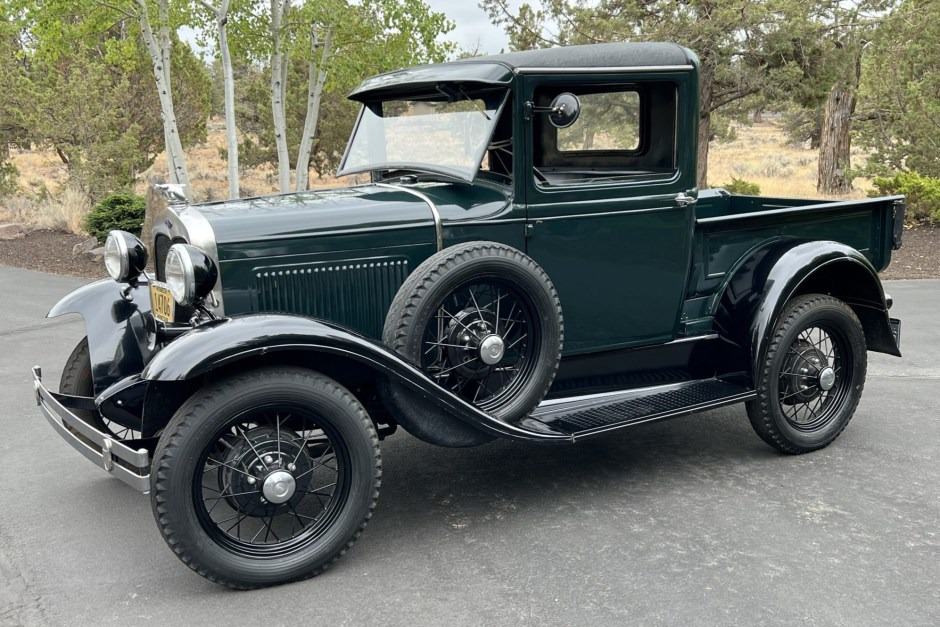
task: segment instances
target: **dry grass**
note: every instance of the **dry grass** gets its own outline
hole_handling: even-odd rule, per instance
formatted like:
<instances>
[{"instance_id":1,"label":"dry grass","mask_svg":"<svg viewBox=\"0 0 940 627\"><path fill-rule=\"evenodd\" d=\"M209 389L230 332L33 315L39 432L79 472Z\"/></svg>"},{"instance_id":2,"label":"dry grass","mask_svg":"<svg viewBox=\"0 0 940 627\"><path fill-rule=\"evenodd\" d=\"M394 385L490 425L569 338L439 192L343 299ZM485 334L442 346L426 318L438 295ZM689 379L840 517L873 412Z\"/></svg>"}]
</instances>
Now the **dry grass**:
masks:
<instances>
[{"instance_id":1,"label":"dry grass","mask_svg":"<svg viewBox=\"0 0 940 627\"><path fill-rule=\"evenodd\" d=\"M709 182L716 187L729 182L734 177L758 184L764 196L818 197L815 187L817 151L788 143L776 116L766 116L763 122L749 126L737 126L735 141L714 143L711 148L709 162ZM52 228L81 233L81 220L91 207L83 194L69 187L66 168L52 151L19 151L11 157L20 173L21 196L0 202L0 222L13 221L39 228ZM208 141L187 151L193 197L198 201L224 199L227 195L224 127L220 120L214 119L209 122ZM243 197L277 192L276 170L269 165L243 170L241 177L241 190ZM141 194L150 180L162 180L165 176L165 157L161 154L149 170L140 177L136 187ZM854 192L841 198L862 198L871 186L867 179L856 179ZM327 187L342 184L332 176L312 178L311 187ZM858 151L853 156L853 166L862 164L866 155Z\"/></svg>"},{"instance_id":2,"label":"dry grass","mask_svg":"<svg viewBox=\"0 0 940 627\"><path fill-rule=\"evenodd\" d=\"M228 193L225 132L223 120L212 118L208 125L207 141L186 151L192 198L196 201L209 201L227 198ZM240 189L242 198L274 193L278 192L276 168L269 164L245 169L240 174ZM136 191L143 195L149 180L165 180L166 166L165 154L160 154L154 163L140 178L136 186ZM334 176L312 177L310 181L310 187L327 187L341 184Z\"/></svg>"},{"instance_id":3,"label":"dry grass","mask_svg":"<svg viewBox=\"0 0 940 627\"><path fill-rule=\"evenodd\" d=\"M730 182L733 177L758 184L762 195L785 197L822 197L816 190L818 152L814 150L789 143L777 116L765 116L764 121L752 125L735 127L736 139L729 142L714 142L709 150L709 184L716 187ZM854 182L855 189L849 194L831 198L863 198L871 187L869 179L857 178ZM863 151L853 150L852 165L858 167L863 164L866 157Z\"/></svg>"},{"instance_id":4,"label":"dry grass","mask_svg":"<svg viewBox=\"0 0 940 627\"><path fill-rule=\"evenodd\" d=\"M11 222L20 223L33 228L59 230L79 234L84 233L83 224L84 218L91 209L91 202L84 193L70 186L66 186L54 194L47 194L40 196L18 196L4 200L0 206L0 222Z\"/></svg>"}]
</instances>

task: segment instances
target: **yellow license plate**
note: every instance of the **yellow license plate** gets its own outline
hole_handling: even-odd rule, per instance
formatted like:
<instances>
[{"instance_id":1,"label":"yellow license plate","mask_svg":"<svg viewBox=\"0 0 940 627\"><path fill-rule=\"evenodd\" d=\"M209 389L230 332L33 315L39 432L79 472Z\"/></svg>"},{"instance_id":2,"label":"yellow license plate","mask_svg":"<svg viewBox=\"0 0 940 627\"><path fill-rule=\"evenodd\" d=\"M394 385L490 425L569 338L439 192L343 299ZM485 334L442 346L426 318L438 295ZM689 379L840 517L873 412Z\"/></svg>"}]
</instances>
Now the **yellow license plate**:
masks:
<instances>
[{"instance_id":1,"label":"yellow license plate","mask_svg":"<svg viewBox=\"0 0 940 627\"><path fill-rule=\"evenodd\" d=\"M164 283L153 281L150 285L151 309L155 317L159 320L168 323L174 322L175 310L175 301L168 287Z\"/></svg>"}]
</instances>

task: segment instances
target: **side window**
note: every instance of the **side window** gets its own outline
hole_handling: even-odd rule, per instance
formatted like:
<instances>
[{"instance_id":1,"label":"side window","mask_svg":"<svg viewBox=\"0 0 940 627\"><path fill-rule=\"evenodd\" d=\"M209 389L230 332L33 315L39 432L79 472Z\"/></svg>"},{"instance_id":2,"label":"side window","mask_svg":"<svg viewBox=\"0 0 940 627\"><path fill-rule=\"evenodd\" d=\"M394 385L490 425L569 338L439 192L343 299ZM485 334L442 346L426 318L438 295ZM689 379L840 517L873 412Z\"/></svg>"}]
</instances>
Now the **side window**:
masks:
<instances>
[{"instance_id":1,"label":"side window","mask_svg":"<svg viewBox=\"0 0 940 627\"><path fill-rule=\"evenodd\" d=\"M548 115L533 115L533 174L537 186L541 188L621 184L636 181L660 180L676 172L676 123L677 89L674 83L665 81L616 85L592 85L548 84L535 90L534 98L536 107L547 107L558 94L569 91L577 96L581 104L579 118L568 127L558 128L552 125Z\"/></svg>"},{"instance_id":2,"label":"side window","mask_svg":"<svg viewBox=\"0 0 940 627\"><path fill-rule=\"evenodd\" d=\"M581 104L581 114L572 126L558 129L557 134L559 152L595 151L602 150L635 151L640 146L640 97L637 91L584 94L579 97Z\"/></svg>"}]
</instances>

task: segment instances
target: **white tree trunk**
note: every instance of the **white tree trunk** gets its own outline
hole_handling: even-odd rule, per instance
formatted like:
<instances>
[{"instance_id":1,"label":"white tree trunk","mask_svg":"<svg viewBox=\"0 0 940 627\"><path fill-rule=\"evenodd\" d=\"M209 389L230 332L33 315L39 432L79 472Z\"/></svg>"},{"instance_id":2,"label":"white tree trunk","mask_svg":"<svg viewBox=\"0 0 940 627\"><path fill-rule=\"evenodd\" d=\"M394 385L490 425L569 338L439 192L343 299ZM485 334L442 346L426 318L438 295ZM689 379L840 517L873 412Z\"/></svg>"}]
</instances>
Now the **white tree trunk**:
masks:
<instances>
[{"instance_id":1,"label":"white tree trunk","mask_svg":"<svg viewBox=\"0 0 940 627\"><path fill-rule=\"evenodd\" d=\"M240 182L237 129L235 114L233 69L230 50L227 37L227 28L228 16L232 0L222 0L217 8L205 0L200 0L201 4L216 19L223 77L223 84L228 176L229 198L236 199L240 197Z\"/></svg>"},{"instance_id":2,"label":"white tree trunk","mask_svg":"<svg viewBox=\"0 0 940 627\"><path fill-rule=\"evenodd\" d=\"M282 49L282 28L283 18L289 5L289 0L271 0L271 27L272 45L271 68L271 87L272 109L278 166L278 174L279 188L282 193L290 191L290 167L286 131L286 117L284 97L285 93L285 66Z\"/></svg>"},{"instance_id":3,"label":"white tree trunk","mask_svg":"<svg viewBox=\"0 0 940 627\"><path fill-rule=\"evenodd\" d=\"M220 18L219 35L223 73L225 117L227 146L227 158L229 185L229 196L234 199L240 196L239 160L238 149L237 129L235 116L234 81L231 57L227 39L226 17ZM225 0L222 5L227 7L229 3Z\"/></svg>"},{"instance_id":4,"label":"white tree trunk","mask_svg":"<svg viewBox=\"0 0 940 627\"><path fill-rule=\"evenodd\" d=\"M319 62L315 61L318 42L316 30L312 28L311 35L311 58L309 64L307 107L302 137L299 149L296 170L296 191L303 191L308 188L309 172L309 163L318 122L320 103L327 75L326 65L331 54L332 30L326 30Z\"/></svg>"},{"instance_id":5,"label":"white tree trunk","mask_svg":"<svg viewBox=\"0 0 940 627\"><path fill-rule=\"evenodd\" d=\"M173 101L170 74L171 39L169 34L168 11L168 0L160 0L160 17L163 22L160 31L160 40L158 41L151 24L146 0L136 0L142 36L153 65L153 70L161 108L169 173L171 182L183 185L187 195L189 182L185 159L178 128Z\"/></svg>"},{"instance_id":6,"label":"white tree trunk","mask_svg":"<svg viewBox=\"0 0 940 627\"><path fill-rule=\"evenodd\" d=\"M227 36L227 25L230 0L222 0L217 16L220 51L223 74L225 119L226 129L228 175L229 189L229 197L233 199L240 197L240 185L237 128L235 114L234 87L234 80L231 56Z\"/></svg>"}]
</instances>

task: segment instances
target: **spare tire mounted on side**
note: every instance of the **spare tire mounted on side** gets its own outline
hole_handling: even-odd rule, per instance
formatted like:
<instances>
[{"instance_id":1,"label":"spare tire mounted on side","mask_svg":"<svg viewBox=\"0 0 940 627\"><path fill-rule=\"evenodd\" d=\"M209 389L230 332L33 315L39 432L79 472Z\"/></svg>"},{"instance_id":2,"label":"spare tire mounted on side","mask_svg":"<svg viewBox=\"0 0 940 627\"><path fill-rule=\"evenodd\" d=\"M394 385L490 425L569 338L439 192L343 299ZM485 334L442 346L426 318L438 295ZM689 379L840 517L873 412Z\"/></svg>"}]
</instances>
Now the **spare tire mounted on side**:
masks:
<instances>
[{"instance_id":1,"label":"spare tire mounted on side","mask_svg":"<svg viewBox=\"0 0 940 627\"><path fill-rule=\"evenodd\" d=\"M383 339L388 346L418 366L438 384L496 418L511 422L524 417L541 402L553 382L560 359L563 340L563 322L560 302L556 291L548 276L533 260L517 249L494 242L469 242L442 250L418 266L401 287L392 303L384 325ZM393 385L388 394L399 412L413 410L414 402L405 391ZM413 431L413 425L403 424L406 429Z\"/></svg>"}]
</instances>

